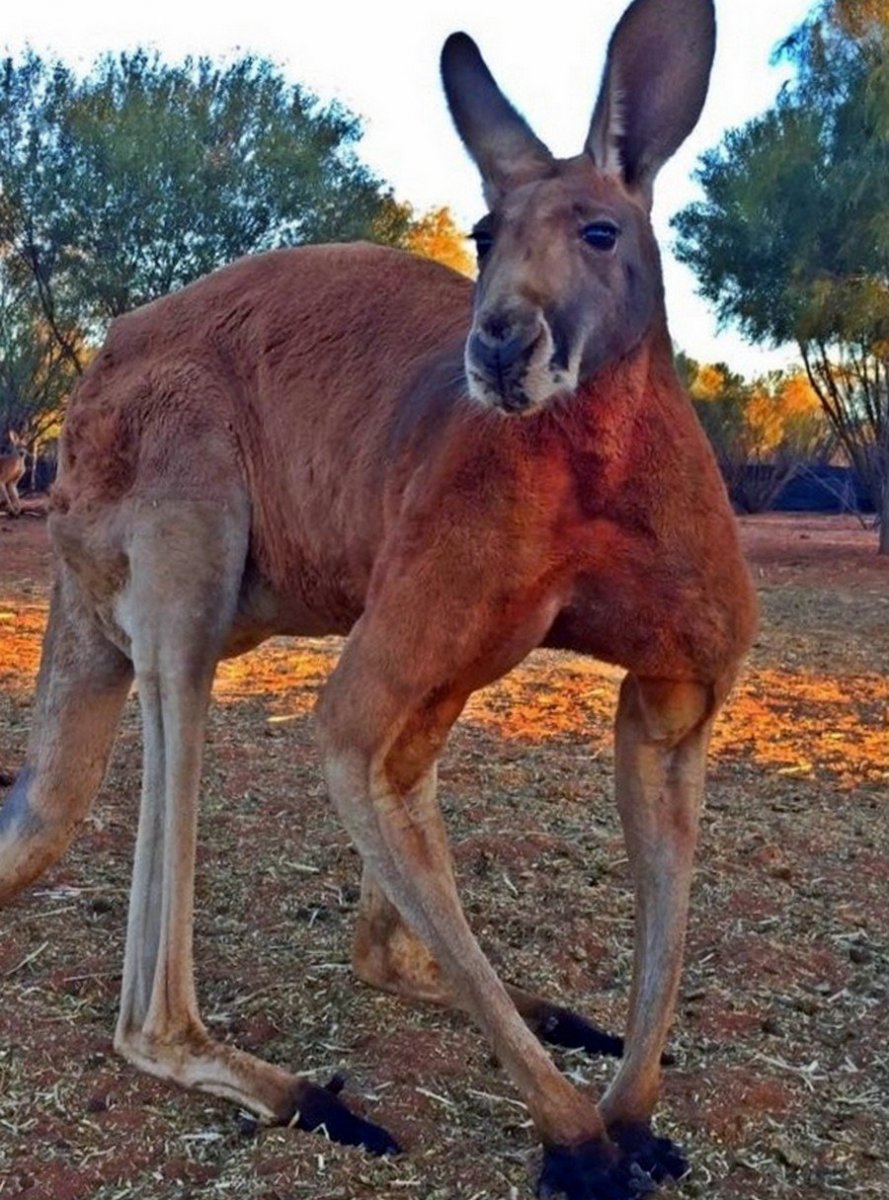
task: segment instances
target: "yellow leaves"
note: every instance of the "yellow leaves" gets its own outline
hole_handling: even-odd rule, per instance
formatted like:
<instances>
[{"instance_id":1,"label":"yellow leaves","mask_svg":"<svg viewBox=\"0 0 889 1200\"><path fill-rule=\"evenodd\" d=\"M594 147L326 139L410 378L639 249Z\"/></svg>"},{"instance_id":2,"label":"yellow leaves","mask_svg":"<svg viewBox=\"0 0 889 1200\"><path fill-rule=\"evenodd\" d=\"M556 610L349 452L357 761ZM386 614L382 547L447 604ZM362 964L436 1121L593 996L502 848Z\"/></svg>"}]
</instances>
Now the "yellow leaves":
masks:
<instances>
[{"instance_id":1,"label":"yellow leaves","mask_svg":"<svg viewBox=\"0 0 889 1200\"><path fill-rule=\"evenodd\" d=\"M746 406L746 420L753 433L756 446L762 454L771 454L789 443L807 443L818 436L823 424L820 400L803 372L795 372L780 377L773 389L760 384L754 390Z\"/></svg>"},{"instance_id":2,"label":"yellow leaves","mask_svg":"<svg viewBox=\"0 0 889 1200\"><path fill-rule=\"evenodd\" d=\"M409 202L398 201L390 196L374 221L372 232L374 239L387 244L400 246L419 256L431 259L470 277L475 276L475 258L469 247L468 240L458 227L449 208L445 206L434 208L418 216Z\"/></svg>"},{"instance_id":3,"label":"yellow leaves","mask_svg":"<svg viewBox=\"0 0 889 1200\"><path fill-rule=\"evenodd\" d=\"M448 207L431 210L413 222L407 234L406 245L412 252L443 264L471 278L475 273L474 257L469 251L467 239L457 226Z\"/></svg>"},{"instance_id":4,"label":"yellow leaves","mask_svg":"<svg viewBox=\"0 0 889 1200\"><path fill-rule=\"evenodd\" d=\"M817 394L806 376L803 372L797 372L784 376L777 399L786 416L808 415L820 411L820 402Z\"/></svg>"},{"instance_id":5,"label":"yellow leaves","mask_svg":"<svg viewBox=\"0 0 889 1200\"><path fill-rule=\"evenodd\" d=\"M806 375L800 371L778 374L749 383L732 374L726 366L721 364L698 364L690 390L706 429L720 444L716 447L724 454L735 454L745 461L765 460L782 449L797 448L804 453L823 436L824 423L820 402ZM713 406L713 412L708 414L708 404Z\"/></svg>"},{"instance_id":6,"label":"yellow leaves","mask_svg":"<svg viewBox=\"0 0 889 1200\"><path fill-rule=\"evenodd\" d=\"M889 0L834 0L831 11L831 16L838 26L853 37L859 38L864 36L875 27L889 31Z\"/></svg>"},{"instance_id":7,"label":"yellow leaves","mask_svg":"<svg viewBox=\"0 0 889 1200\"><path fill-rule=\"evenodd\" d=\"M784 426L783 415L775 401L763 388L756 388L745 405L745 416L752 435L753 442L762 453L766 453L777 446L782 441Z\"/></svg>"},{"instance_id":8,"label":"yellow leaves","mask_svg":"<svg viewBox=\"0 0 889 1200\"><path fill-rule=\"evenodd\" d=\"M715 399L723 394L729 381L729 373L724 364L700 364L691 387L692 394L696 399L707 400Z\"/></svg>"}]
</instances>

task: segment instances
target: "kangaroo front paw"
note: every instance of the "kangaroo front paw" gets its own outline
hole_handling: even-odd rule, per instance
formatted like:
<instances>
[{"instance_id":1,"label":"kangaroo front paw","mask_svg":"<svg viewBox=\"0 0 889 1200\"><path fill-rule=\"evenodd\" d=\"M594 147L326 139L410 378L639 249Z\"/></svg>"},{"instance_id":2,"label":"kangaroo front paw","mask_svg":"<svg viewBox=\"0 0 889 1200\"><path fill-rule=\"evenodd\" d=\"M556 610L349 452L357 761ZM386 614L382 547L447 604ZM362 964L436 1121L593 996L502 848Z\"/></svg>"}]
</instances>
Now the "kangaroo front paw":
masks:
<instances>
[{"instance_id":1,"label":"kangaroo front paw","mask_svg":"<svg viewBox=\"0 0 889 1200\"><path fill-rule=\"evenodd\" d=\"M545 1147L543 1167L537 1190L539 1200L565 1196L569 1200L638 1200L653 1189L652 1179L636 1164L621 1154L617 1148L603 1141L593 1140L570 1147Z\"/></svg>"},{"instance_id":2,"label":"kangaroo front paw","mask_svg":"<svg viewBox=\"0 0 889 1200\"><path fill-rule=\"evenodd\" d=\"M337 1097L345 1081L339 1076L335 1076L326 1086L321 1087L301 1079L293 1097L293 1110L290 1116L279 1120L282 1125L294 1125L302 1130L324 1132L332 1140L348 1145L360 1146L378 1156L401 1153L401 1147L385 1129L352 1113Z\"/></svg>"},{"instance_id":3,"label":"kangaroo front paw","mask_svg":"<svg viewBox=\"0 0 889 1200\"><path fill-rule=\"evenodd\" d=\"M686 1175L690 1168L683 1151L668 1138L656 1136L648 1123L615 1123L608 1128L609 1136L621 1149L629 1160L643 1170L657 1183L669 1178L680 1179Z\"/></svg>"}]
</instances>

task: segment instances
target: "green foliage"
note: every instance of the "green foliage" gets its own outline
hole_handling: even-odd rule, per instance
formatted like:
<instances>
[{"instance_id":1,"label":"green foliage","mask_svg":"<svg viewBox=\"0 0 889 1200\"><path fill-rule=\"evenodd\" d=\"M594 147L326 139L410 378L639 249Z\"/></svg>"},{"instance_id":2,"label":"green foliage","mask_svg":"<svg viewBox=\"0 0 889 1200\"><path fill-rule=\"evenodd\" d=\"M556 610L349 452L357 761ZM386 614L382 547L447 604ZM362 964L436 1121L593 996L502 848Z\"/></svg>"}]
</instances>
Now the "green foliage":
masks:
<instances>
[{"instance_id":1,"label":"green foliage","mask_svg":"<svg viewBox=\"0 0 889 1200\"><path fill-rule=\"evenodd\" d=\"M821 260L819 216L825 190L815 167L819 155L815 122L804 115L775 111L727 135L721 147L704 155L697 173L707 199L692 204L673 219L678 233L677 256L697 272L701 293L715 305L722 321L734 320L752 340L780 343L793 339L804 304L804 277L814 256Z\"/></svg>"},{"instance_id":2,"label":"green foliage","mask_svg":"<svg viewBox=\"0 0 889 1200\"><path fill-rule=\"evenodd\" d=\"M299 85L288 85L271 63L248 56L224 67L202 58L173 66L144 51L101 59L86 78L78 80L63 64L46 62L32 54L17 62L7 58L0 71L0 176L3 180L0 243L33 281L49 322L59 319L58 335L65 341L72 328L97 333L108 319L180 286L241 255L282 245L374 236L382 211L390 212L383 236L399 243L408 223L392 214L390 194L354 155L361 126L339 104L322 105Z\"/></svg>"},{"instance_id":3,"label":"green foliage","mask_svg":"<svg viewBox=\"0 0 889 1200\"><path fill-rule=\"evenodd\" d=\"M202 58L170 66L153 53L141 52L101 58L85 78L32 53L0 62L0 422L36 436L57 414L63 397L111 318L177 288L242 255L284 245L363 238L403 245L412 223L410 214L357 158L355 150L361 132L358 120L338 104L323 105L300 85L289 85L269 62L248 56L223 66Z\"/></svg>"},{"instance_id":4,"label":"green foliage","mask_svg":"<svg viewBox=\"0 0 889 1200\"><path fill-rule=\"evenodd\" d=\"M55 436L59 412L76 375L73 364L60 347L35 303L32 290L15 278L0 259L0 437L12 430L32 449Z\"/></svg>"},{"instance_id":5,"label":"green foliage","mask_svg":"<svg viewBox=\"0 0 889 1200\"><path fill-rule=\"evenodd\" d=\"M721 145L703 156L697 174L705 196L675 217L678 257L696 270L702 294L715 304L721 319L735 321L752 340L776 343L797 341L809 376L836 434L876 500L889 501L889 9L884 0L825 0L778 51L796 66L796 78L765 115L726 135Z\"/></svg>"}]
</instances>

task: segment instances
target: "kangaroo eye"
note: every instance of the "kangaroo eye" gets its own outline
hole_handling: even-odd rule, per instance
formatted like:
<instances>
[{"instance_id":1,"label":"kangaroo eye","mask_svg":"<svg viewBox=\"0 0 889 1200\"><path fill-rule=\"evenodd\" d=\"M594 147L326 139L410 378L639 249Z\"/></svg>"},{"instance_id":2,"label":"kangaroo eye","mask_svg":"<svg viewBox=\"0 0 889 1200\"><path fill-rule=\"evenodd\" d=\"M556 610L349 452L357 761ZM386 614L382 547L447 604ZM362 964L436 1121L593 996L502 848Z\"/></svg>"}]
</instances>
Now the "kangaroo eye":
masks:
<instances>
[{"instance_id":1,"label":"kangaroo eye","mask_svg":"<svg viewBox=\"0 0 889 1200\"><path fill-rule=\"evenodd\" d=\"M614 248L621 231L617 224L609 220L593 222L583 227L580 234L586 244L600 251L609 251Z\"/></svg>"},{"instance_id":2,"label":"kangaroo eye","mask_svg":"<svg viewBox=\"0 0 889 1200\"><path fill-rule=\"evenodd\" d=\"M492 234L489 230L482 228L476 228L470 232L469 237L475 244L477 256L480 262L485 257L492 247L494 239Z\"/></svg>"}]
</instances>

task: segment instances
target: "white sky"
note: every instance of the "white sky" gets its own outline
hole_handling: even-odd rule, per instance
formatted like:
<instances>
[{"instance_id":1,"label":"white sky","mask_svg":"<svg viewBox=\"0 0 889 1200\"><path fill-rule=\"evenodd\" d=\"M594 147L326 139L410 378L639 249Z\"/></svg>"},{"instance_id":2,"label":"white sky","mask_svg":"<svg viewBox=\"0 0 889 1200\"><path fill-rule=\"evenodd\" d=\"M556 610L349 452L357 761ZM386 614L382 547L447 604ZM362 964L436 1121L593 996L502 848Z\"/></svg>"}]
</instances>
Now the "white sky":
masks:
<instances>
[{"instance_id":1,"label":"white sky","mask_svg":"<svg viewBox=\"0 0 889 1200\"><path fill-rule=\"evenodd\" d=\"M6 0L0 31L4 52L16 54L28 44L40 53L51 52L84 70L99 52L150 44L172 60L189 53L222 56L249 50L272 58L293 79L307 84L323 99L338 98L362 117L366 130L359 149L364 160L393 185L397 196L421 210L447 203L467 229L483 212L477 176L450 123L438 80L438 54L446 34L461 28L475 36L500 85L555 154L569 155L581 149L595 97L607 39L627 0L545 0L534 7L546 17L522 16L517 0L333 0L292 0L289 6L280 0L156 0L132 5L116 0ZM691 355L707 361L724 360L748 374L792 360L792 350L765 353L744 343L732 329L718 334L706 305L695 294L693 276L669 255L668 217L697 193L690 176L698 154L720 141L721 133L769 106L787 72L769 67L770 51L804 16L812 0L717 0L719 42L709 98L699 126L662 173L656 190L655 221L664 249L668 307L674 340Z\"/></svg>"}]
</instances>

